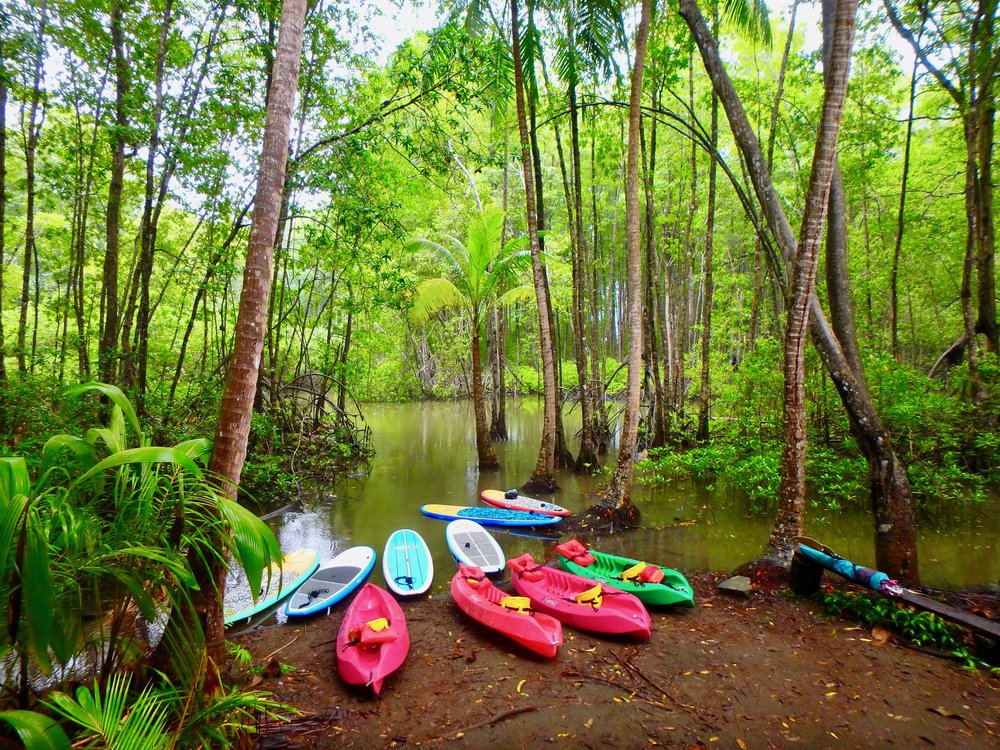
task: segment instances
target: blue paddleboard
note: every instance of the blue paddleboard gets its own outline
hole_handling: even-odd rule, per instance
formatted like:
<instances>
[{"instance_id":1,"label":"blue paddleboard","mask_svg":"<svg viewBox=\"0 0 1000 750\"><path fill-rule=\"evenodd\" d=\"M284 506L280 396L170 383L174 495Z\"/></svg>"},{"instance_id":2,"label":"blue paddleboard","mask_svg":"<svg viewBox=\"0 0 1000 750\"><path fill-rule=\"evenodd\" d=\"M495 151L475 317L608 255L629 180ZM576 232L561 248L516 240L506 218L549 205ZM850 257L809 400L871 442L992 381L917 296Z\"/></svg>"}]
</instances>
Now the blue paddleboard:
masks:
<instances>
[{"instance_id":1,"label":"blue paddleboard","mask_svg":"<svg viewBox=\"0 0 1000 750\"><path fill-rule=\"evenodd\" d=\"M376 557L375 550L367 546L355 546L341 552L324 564L299 588L286 605L285 612L289 617L310 615L327 609L349 595L368 575L374 566Z\"/></svg>"},{"instance_id":2,"label":"blue paddleboard","mask_svg":"<svg viewBox=\"0 0 1000 750\"><path fill-rule=\"evenodd\" d=\"M551 525L561 522L561 517L544 515L539 513L511 510L494 507L445 505L441 504L426 504L421 507L421 512L429 517L445 520L470 519L482 525L507 526L532 526Z\"/></svg>"},{"instance_id":3,"label":"blue paddleboard","mask_svg":"<svg viewBox=\"0 0 1000 750\"><path fill-rule=\"evenodd\" d=\"M433 575L433 564L430 552L425 541L418 533L410 529L399 529L391 534L386 543L383 558L383 573L388 588L394 593L401 596L414 596L424 593L429 589Z\"/></svg>"}]
</instances>

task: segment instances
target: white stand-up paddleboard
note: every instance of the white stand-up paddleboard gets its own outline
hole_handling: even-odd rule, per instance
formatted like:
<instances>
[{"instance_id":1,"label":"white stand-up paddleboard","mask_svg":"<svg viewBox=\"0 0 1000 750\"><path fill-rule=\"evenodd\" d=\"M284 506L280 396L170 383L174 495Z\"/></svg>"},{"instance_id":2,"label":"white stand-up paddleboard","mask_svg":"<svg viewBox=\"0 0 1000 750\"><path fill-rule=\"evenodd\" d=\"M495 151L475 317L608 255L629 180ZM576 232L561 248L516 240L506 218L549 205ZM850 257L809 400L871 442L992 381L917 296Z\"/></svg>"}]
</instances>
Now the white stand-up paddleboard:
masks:
<instances>
[{"instance_id":1,"label":"white stand-up paddleboard","mask_svg":"<svg viewBox=\"0 0 1000 750\"><path fill-rule=\"evenodd\" d=\"M445 534L448 547L456 561L472 567L479 567L486 575L503 571L505 561L504 553L495 538L484 528L473 520L460 519L451 522L447 525Z\"/></svg>"}]
</instances>

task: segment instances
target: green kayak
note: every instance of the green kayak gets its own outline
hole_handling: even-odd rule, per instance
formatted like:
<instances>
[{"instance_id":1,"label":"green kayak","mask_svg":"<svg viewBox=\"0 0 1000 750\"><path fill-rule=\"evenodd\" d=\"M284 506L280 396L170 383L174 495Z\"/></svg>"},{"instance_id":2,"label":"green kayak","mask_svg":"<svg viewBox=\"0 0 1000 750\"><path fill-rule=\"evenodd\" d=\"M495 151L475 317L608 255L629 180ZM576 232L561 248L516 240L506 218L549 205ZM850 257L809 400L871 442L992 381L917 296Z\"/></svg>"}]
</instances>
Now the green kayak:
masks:
<instances>
[{"instance_id":1,"label":"green kayak","mask_svg":"<svg viewBox=\"0 0 1000 750\"><path fill-rule=\"evenodd\" d=\"M561 567L569 572L601 582L634 595L646 605L668 606L675 605L694 607L694 594L691 586L682 574L672 569L649 564L633 559L588 549L574 538L556 547Z\"/></svg>"}]
</instances>

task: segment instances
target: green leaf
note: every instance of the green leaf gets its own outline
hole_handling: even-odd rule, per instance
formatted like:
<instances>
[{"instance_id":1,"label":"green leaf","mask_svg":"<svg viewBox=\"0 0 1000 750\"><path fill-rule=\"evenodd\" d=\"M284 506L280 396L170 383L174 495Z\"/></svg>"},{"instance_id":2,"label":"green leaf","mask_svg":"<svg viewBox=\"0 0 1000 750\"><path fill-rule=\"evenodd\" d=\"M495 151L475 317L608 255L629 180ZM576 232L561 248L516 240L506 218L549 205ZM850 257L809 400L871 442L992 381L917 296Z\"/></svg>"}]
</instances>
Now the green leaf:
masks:
<instances>
[{"instance_id":1,"label":"green leaf","mask_svg":"<svg viewBox=\"0 0 1000 750\"><path fill-rule=\"evenodd\" d=\"M252 592L259 592L264 569L273 562L280 563L282 556L280 545L269 527L249 510L228 498L220 497L219 502L220 513L229 525L232 540L234 557L244 570Z\"/></svg>"},{"instance_id":2,"label":"green leaf","mask_svg":"<svg viewBox=\"0 0 1000 750\"><path fill-rule=\"evenodd\" d=\"M35 712L20 710L0 711L0 718L14 729L24 746L25 750L70 750L71 744L63 729L51 718Z\"/></svg>"},{"instance_id":3,"label":"green leaf","mask_svg":"<svg viewBox=\"0 0 1000 750\"><path fill-rule=\"evenodd\" d=\"M135 433L141 444L144 437L135 411L126 395L116 386L98 382L90 382L71 388L67 392L67 396L75 396L92 391L97 391L106 397L120 410L124 418Z\"/></svg>"},{"instance_id":4,"label":"green leaf","mask_svg":"<svg viewBox=\"0 0 1000 750\"><path fill-rule=\"evenodd\" d=\"M194 462L188 456L174 448L164 447L146 446L117 452L103 460L79 477L71 486L72 490L92 477L101 473L105 470L131 464L144 464L167 463L178 465L199 479L203 476L202 472Z\"/></svg>"}]
</instances>

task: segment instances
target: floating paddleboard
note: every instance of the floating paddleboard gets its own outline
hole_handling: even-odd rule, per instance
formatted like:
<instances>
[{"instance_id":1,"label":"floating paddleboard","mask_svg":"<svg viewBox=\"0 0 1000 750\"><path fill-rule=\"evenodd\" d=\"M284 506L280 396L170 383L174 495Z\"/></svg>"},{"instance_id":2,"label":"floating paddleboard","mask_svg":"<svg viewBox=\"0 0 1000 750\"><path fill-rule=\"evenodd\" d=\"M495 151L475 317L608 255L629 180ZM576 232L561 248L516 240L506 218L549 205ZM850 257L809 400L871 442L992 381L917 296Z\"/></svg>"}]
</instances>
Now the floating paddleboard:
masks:
<instances>
[{"instance_id":1,"label":"floating paddleboard","mask_svg":"<svg viewBox=\"0 0 1000 750\"><path fill-rule=\"evenodd\" d=\"M512 490L507 492L493 489L486 489L481 492L481 499L491 506L513 510L530 511L547 515L565 517L571 515L571 511L556 504L517 494L511 497L507 496L518 491Z\"/></svg>"},{"instance_id":2,"label":"floating paddleboard","mask_svg":"<svg viewBox=\"0 0 1000 750\"><path fill-rule=\"evenodd\" d=\"M562 517L545 515L537 513L511 510L493 507L444 505L445 504L426 504L421 507L421 511L424 515L441 520L449 520L467 519L475 521L482 525L509 526L535 526L557 524Z\"/></svg>"},{"instance_id":3,"label":"floating paddleboard","mask_svg":"<svg viewBox=\"0 0 1000 750\"><path fill-rule=\"evenodd\" d=\"M367 576L375 565L376 551L369 546L355 546L341 552L314 572L295 593L286 605L285 612L289 617L310 615L327 609L349 595Z\"/></svg>"},{"instance_id":4,"label":"floating paddleboard","mask_svg":"<svg viewBox=\"0 0 1000 750\"><path fill-rule=\"evenodd\" d=\"M241 573L232 586L227 580L226 599L224 603L224 627L249 624L255 616L275 607L292 596L301 585L312 576L319 566L319 553L313 549L301 549L284 555L281 566L273 563L269 581L266 570L262 582L262 588L254 604L245 574Z\"/></svg>"},{"instance_id":5,"label":"floating paddleboard","mask_svg":"<svg viewBox=\"0 0 1000 750\"><path fill-rule=\"evenodd\" d=\"M477 567L487 574L497 573L503 570L505 562L504 553L492 535L477 522L466 519L450 521L446 528L445 535L448 547L456 561L471 567Z\"/></svg>"},{"instance_id":6,"label":"floating paddleboard","mask_svg":"<svg viewBox=\"0 0 1000 750\"><path fill-rule=\"evenodd\" d=\"M423 538L416 532L410 529L401 529L392 533L387 541L383 556L383 572L387 586L395 594L403 596L412 596L422 594L429 589L433 575L433 564L430 552Z\"/></svg>"}]
</instances>

